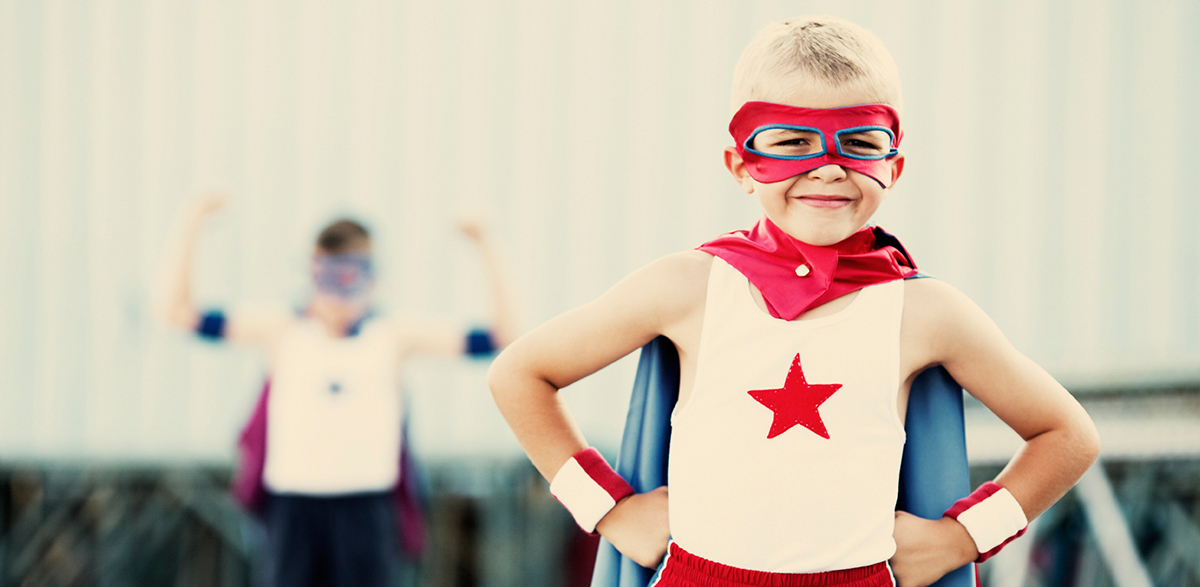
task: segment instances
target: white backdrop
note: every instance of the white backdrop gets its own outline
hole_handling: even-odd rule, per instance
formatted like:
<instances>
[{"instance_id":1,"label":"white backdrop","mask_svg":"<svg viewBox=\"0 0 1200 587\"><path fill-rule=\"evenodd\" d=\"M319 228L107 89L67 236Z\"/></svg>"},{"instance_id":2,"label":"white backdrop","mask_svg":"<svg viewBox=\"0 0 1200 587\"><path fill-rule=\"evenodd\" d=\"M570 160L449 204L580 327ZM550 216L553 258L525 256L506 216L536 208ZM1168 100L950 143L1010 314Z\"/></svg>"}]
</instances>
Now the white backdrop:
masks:
<instances>
[{"instance_id":1,"label":"white backdrop","mask_svg":"<svg viewBox=\"0 0 1200 587\"><path fill-rule=\"evenodd\" d=\"M876 220L903 239L922 268L954 284L986 308L1019 347L1073 387L1200 381L1200 249L1192 235L1200 214L1194 171L1199 168L1200 4L1183 0L1100 0L773 2L360 1L0 0L0 458L226 459L262 377L262 362L250 352L199 343L153 324L146 303L174 217L200 191L217 186L230 192L234 203L203 236L196 281L206 304L263 298L298 300L304 295L304 254L320 224L338 212L367 219L377 233L385 309L436 314L463 326L487 318L480 263L453 230L454 214L473 207L488 215L512 277L526 327L590 300L631 270L657 257L751 223L758 213L721 168L732 69L743 45L765 22L808 12L838 13L877 31L896 56L904 82L907 170ZM517 450L485 390L482 363L426 360L411 371L415 444L425 454L447 456L510 454ZM632 366L628 361L567 393L593 443L612 446L619 437Z\"/></svg>"}]
</instances>

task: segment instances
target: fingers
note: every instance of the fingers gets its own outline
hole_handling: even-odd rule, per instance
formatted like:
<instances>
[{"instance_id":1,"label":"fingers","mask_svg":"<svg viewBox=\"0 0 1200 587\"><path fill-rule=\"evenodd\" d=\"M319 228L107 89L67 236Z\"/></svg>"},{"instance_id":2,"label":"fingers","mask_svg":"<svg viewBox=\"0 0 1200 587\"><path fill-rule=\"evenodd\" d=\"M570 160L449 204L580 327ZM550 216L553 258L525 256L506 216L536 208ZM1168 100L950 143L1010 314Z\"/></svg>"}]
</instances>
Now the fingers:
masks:
<instances>
[{"instance_id":1,"label":"fingers","mask_svg":"<svg viewBox=\"0 0 1200 587\"><path fill-rule=\"evenodd\" d=\"M635 494L624 499L600 521L596 529L603 535L624 555L640 565L649 568L654 568L661 562L666 553L670 535L667 498L667 488L664 486L643 494Z\"/></svg>"},{"instance_id":2,"label":"fingers","mask_svg":"<svg viewBox=\"0 0 1200 587\"><path fill-rule=\"evenodd\" d=\"M482 240L484 232L484 224L482 218L476 214L468 214L459 218L458 223L458 228L464 235L473 240Z\"/></svg>"},{"instance_id":3,"label":"fingers","mask_svg":"<svg viewBox=\"0 0 1200 587\"><path fill-rule=\"evenodd\" d=\"M193 208L194 214L199 217L206 217L214 213L227 205L228 201L228 197L223 191L213 190L202 195L196 202Z\"/></svg>"}]
</instances>

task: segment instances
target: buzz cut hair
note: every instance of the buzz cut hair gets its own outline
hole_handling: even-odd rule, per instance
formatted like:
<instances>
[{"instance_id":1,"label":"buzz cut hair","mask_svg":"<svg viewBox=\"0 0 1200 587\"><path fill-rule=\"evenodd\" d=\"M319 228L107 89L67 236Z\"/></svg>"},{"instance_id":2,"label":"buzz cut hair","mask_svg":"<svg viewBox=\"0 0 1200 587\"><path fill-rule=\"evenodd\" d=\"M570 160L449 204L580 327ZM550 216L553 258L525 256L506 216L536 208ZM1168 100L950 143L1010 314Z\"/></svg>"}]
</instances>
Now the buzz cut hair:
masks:
<instances>
[{"instance_id":1,"label":"buzz cut hair","mask_svg":"<svg viewBox=\"0 0 1200 587\"><path fill-rule=\"evenodd\" d=\"M368 250L372 247L369 232L362 224L354 220L344 218L334 221L322 230L316 240L316 248L319 253L330 255L337 255Z\"/></svg>"},{"instance_id":2,"label":"buzz cut hair","mask_svg":"<svg viewBox=\"0 0 1200 587\"><path fill-rule=\"evenodd\" d=\"M877 36L857 24L833 16L803 16L767 25L752 39L740 57L734 73L731 106L734 113L746 102L756 100L779 102L805 89L831 91L856 91L871 97L877 103L888 104L902 111L902 94L897 68L889 52Z\"/></svg>"}]
</instances>

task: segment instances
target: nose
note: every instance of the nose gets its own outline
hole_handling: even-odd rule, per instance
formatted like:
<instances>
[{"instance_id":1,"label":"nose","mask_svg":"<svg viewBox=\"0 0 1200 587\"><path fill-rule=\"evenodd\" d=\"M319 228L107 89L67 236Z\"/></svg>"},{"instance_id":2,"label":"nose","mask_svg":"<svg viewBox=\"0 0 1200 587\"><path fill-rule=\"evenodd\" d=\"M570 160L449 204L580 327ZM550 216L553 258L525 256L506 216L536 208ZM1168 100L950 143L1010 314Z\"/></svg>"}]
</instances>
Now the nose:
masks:
<instances>
[{"instance_id":1,"label":"nose","mask_svg":"<svg viewBox=\"0 0 1200 587\"><path fill-rule=\"evenodd\" d=\"M809 171L807 174L810 179L832 183L838 181L846 179L847 175L845 169L839 165L833 164L828 164Z\"/></svg>"}]
</instances>

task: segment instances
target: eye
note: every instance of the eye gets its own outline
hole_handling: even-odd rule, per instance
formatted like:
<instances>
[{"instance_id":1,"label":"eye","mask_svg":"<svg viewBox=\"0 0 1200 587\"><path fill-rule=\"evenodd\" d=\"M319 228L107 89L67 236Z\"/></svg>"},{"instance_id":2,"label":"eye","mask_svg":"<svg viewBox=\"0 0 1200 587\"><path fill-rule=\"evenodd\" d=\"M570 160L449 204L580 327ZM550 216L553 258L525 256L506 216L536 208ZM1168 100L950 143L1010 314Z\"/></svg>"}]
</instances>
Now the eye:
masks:
<instances>
[{"instance_id":1,"label":"eye","mask_svg":"<svg viewBox=\"0 0 1200 587\"><path fill-rule=\"evenodd\" d=\"M860 149L880 149L880 146L865 140L859 139L848 139L842 143L849 147Z\"/></svg>"},{"instance_id":2,"label":"eye","mask_svg":"<svg viewBox=\"0 0 1200 587\"><path fill-rule=\"evenodd\" d=\"M752 143L753 148L766 154L788 157L804 156L818 154L823 151L823 143L819 134L814 132L799 129L787 128L766 129L756 135Z\"/></svg>"},{"instance_id":3,"label":"eye","mask_svg":"<svg viewBox=\"0 0 1200 587\"><path fill-rule=\"evenodd\" d=\"M805 138L793 138L791 139L781 140L775 143L775 146L806 146L810 144L809 139Z\"/></svg>"},{"instance_id":4,"label":"eye","mask_svg":"<svg viewBox=\"0 0 1200 587\"><path fill-rule=\"evenodd\" d=\"M868 130L839 136L839 141L842 151L847 154L864 157L886 157L891 152L891 137L886 132L878 130Z\"/></svg>"}]
</instances>

